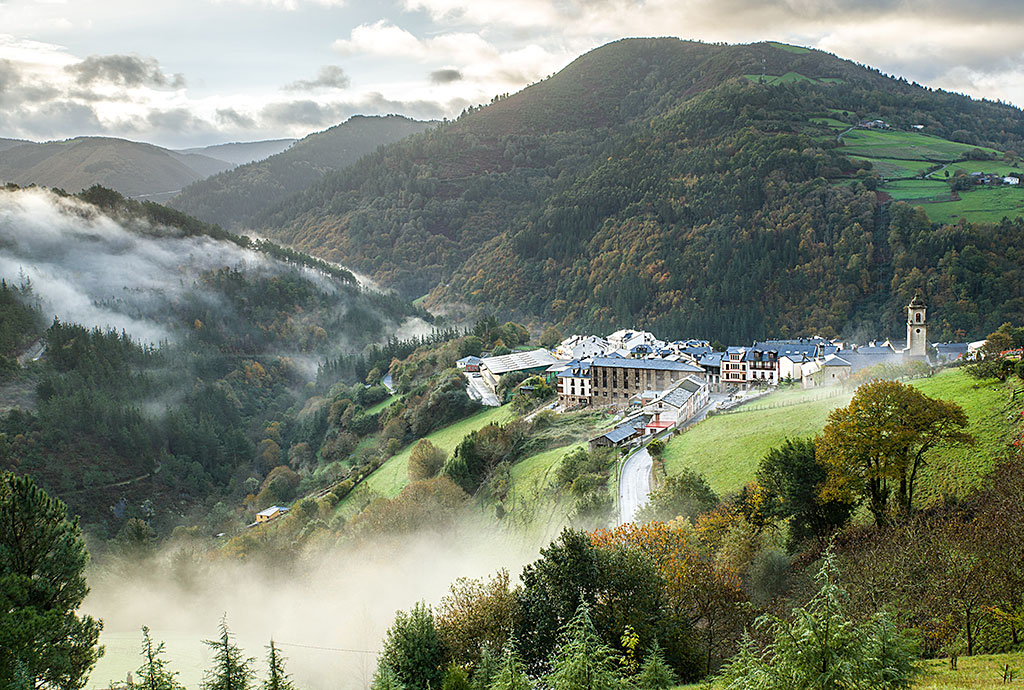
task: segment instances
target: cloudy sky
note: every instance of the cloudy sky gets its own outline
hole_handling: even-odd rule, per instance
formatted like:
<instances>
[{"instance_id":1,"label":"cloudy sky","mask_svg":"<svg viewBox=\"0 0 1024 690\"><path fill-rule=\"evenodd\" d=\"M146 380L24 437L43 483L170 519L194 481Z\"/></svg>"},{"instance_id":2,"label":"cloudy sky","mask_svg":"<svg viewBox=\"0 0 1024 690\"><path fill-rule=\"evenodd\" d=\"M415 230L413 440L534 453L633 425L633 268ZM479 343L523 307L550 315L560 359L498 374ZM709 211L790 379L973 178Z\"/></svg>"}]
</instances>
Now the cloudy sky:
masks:
<instances>
[{"instance_id":1,"label":"cloudy sky","mask_svg":"<svg viewBox=\"0 0 1024 690\"><path fill-rule=\"evenodd\" d=\"M398 113L425 119L457 116L465 106L489 101L493 95L517 90L556 71L583 52L620 37L666 35L710 41L743 42L777 40L820 48L921 83L1024 106L1024 1L988 0L981 4L952 0L162 0L0 0L0 137L51 140L83 134L107 134L174 147L303 135L337 123L354 114Z\"/></svg>"}]
</instances>

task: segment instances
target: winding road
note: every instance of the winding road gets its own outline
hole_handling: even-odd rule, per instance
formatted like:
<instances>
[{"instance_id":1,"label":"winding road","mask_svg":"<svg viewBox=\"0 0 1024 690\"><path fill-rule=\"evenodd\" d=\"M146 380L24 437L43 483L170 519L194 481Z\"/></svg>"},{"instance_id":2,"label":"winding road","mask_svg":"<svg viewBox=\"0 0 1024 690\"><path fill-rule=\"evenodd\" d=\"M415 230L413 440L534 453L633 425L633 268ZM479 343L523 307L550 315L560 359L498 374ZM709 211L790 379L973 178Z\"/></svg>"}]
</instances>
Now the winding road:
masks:
<instances>
[{"instance_id":1,"label":"winding road","mask_svg":"<svg viewBox=\"0 0 1024 690\"><path fill-rule=\"evenodd\" d=\"M637 511L648 502L653 461L645 445L629 455L624 461L619 478L619 524L625 524L634 521ZM730 398L725 394L712 394L708 403L681 426L687 428L705 419L710 411Z\"/></svg>"}]
</instances>

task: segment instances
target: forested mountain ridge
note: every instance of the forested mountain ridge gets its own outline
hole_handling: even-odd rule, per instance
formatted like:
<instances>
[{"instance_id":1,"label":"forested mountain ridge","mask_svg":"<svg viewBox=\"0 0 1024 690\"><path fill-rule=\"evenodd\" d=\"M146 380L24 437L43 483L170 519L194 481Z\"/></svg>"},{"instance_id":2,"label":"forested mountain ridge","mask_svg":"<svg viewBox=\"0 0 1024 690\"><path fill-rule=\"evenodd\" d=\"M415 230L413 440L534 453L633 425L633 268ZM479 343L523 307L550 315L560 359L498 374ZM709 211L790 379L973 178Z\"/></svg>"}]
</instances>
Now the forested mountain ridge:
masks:
<instances>
[{"instance_id":1,"label":"forested mountain ridge","mask_svg":"<svg viewBox=\"0 0 1024 690\"><path fill-rule=\"evenodd\" d=\"M316 183L329 171L340 170L381 146L423 131L433 124L394 115L380 117L356 116L324 131L311 134L284 150L263 160L256 161L193 183L167 203L173 207L205 221L228 227L243 226L255 215Z\"/></svg>"},{"instance_id":2,"label":"forested mountain ridge","mask_svg":"<svg viewBox=\"0 0 1024 690\"><path fill-rule=\"evenodd\" d=\"M1017 155L1024 137L1024 119L1017 109L906 83L825 53L769 43L740 46L708 45L669 39L626 39L589 52L554 76L433 130L385 148L259 217L255 223L276 238L374 275L409 297L430 292L432 302L457 301L529 318L600 330L630 322L676 336L695 335L733 340L816 331L848 333L863 325L872 335L898 331L898 310L918 287L926 290L936 321L935 338L982 334L1020 315L1019 256L1024 239L1018 220L996 227L968 224L942 230L907 209L879 204L870 170L845 155L834 131L811 120L829 117L851 124L880 117L896 129L922 125L929 134Z\"/></svg>"},{"instance_id":3,"label":"forested mountain ridge","mask_svg":"<svg viewBox=\"0 0 1024 690\"><path fill-rule=\"evenodd\" d=\"M300 426L295 419L310 395L318 364L331 356L337 364L326 388L346 376L345 386L367 375L362 369L354 379L351 371L364 347L385 339L409 318L430 316L392 294L362 289L348 270L264 241L230 234L154 203L131 201L112 191L95 187L74 198L37 189L0 189L0 221L4 230L4 255L0 257L0 410L0 469L32 474L48 490L62 498L99 536L114 537L129 518L142 516L158 530L167 530L193 511L206 516L221 499L233 507L258 488L270 471L287 462L287 449L304 441L322 443L319 426L327 412ZM7 405L8 391L32 390L32 403ZM32 361L15 359L34 341L46 345ZM360 403L369 398L359 383Z\"/></svg>"},{"instance_id":4,"label":"forested mountain ridge","mask_svg":"<svg viewBox=\"0 0 1024 690\"><path fill-rule=\"evenodd\" d=\"M190 183L232 167L232 163L195 153L180 153L149 144L108 137L78 137L73 139L43 143L25 142L0 146L0 180L26 186L31 184L62 189L74 193L98 184L111 188L127 196L162 198L179 190Z\"/></svg>"}]
</instances>

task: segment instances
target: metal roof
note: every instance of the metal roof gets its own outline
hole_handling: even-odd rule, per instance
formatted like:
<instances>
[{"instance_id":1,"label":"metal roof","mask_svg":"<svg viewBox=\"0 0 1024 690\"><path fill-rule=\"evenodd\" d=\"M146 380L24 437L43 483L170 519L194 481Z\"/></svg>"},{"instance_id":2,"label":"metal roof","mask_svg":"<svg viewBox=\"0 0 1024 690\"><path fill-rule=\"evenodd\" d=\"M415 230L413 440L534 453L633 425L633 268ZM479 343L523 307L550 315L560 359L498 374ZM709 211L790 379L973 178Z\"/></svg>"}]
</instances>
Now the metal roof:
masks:
<instances>
[{"instance_id":1,"label":"metal roof","mask_svg":"<svg viewBox=\"0 0 1024 690\"><path fill-rule=\"evenodd\" d=\"M485 358L481 361L481 365L487 368L492 374L499 375L510 372L540 368L546 368L559 361L548 350L542 348L526 352L515 352L505 355Z\"/></svg>"}]
</instances>

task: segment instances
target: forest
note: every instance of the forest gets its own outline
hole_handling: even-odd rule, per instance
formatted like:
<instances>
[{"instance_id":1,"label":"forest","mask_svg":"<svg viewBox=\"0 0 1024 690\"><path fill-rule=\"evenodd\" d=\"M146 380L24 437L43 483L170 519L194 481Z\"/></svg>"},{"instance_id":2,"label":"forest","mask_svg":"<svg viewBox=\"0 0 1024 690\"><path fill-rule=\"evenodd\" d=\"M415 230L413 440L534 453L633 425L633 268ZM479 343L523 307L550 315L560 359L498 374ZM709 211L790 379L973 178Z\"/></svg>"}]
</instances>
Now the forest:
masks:
<instances>
[{"instance_id":1,"label":"forest","mask_svg":"<svg viewBox=\"0 0 1024 690\"><path fill-rule=\"evenodd\" d=\"M583 56L557 75L432 130L382 149L263 214L254 221L273 237L370 274L412 299L429 293L428 304L466 303L481 312L493 310L536 324L558 323L570 329L607 330L626 319L674 337L699 336L737 343L768 336L827 335L896 335L899 310L918 287L929 295L936 341L980 337L1006 320L1021 320L1020 255L1023 238L1020 218L994 223L935 224L903 202L880 202L874 172L845 156L833 130L812 125L812 118L839 118L851 125L878 117L898 128L920 124L932 135L1017 156L1024 131L1017 109L910 84L818 51L795 54L769 44L715 46L665 39L617 41ZM764 85L745 76L760 71L762 56L770 74L797 72L819 80Z\"/></svg>"}]
</instances>

